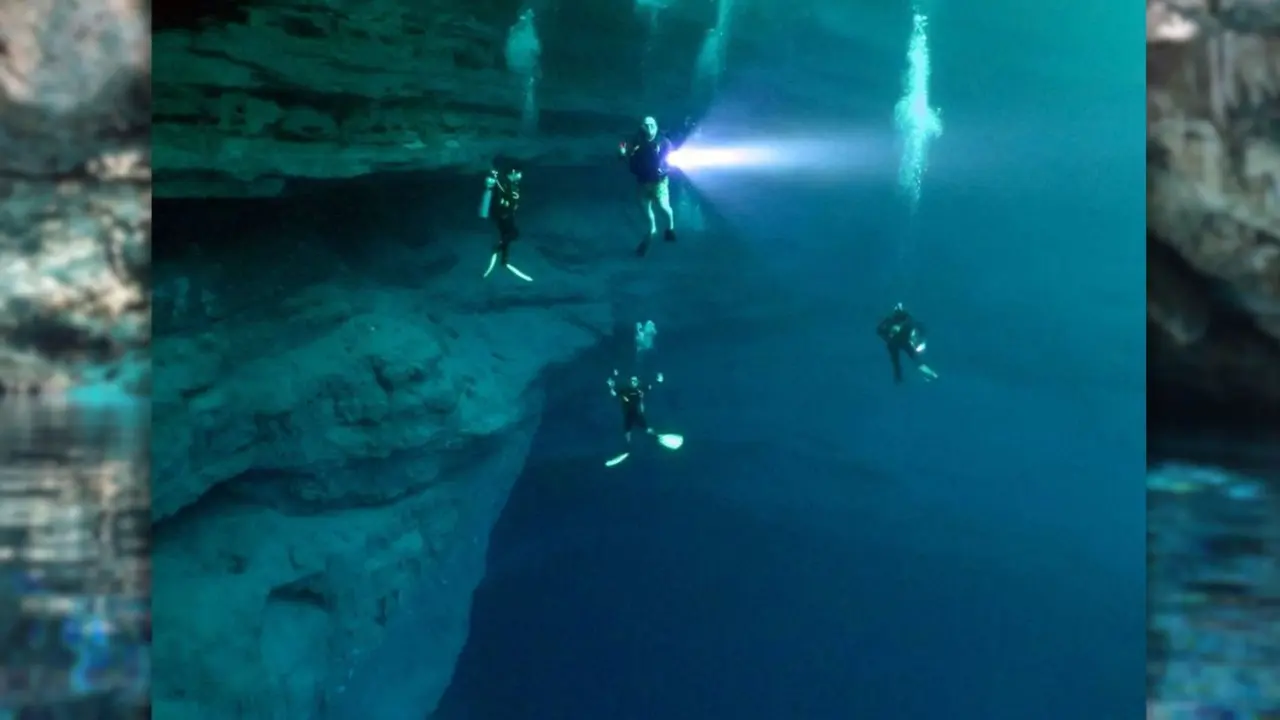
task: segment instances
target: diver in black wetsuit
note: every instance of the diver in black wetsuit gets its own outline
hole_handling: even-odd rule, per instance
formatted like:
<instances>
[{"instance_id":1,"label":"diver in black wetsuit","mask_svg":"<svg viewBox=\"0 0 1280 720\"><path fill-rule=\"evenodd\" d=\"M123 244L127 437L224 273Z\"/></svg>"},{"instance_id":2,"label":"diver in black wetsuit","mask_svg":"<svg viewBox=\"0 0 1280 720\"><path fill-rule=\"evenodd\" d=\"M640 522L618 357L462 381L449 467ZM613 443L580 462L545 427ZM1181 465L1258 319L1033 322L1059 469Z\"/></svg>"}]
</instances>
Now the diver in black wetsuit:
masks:
<instances>
[{"instance_id":1,"label":"diver in black wetsuit","mask_svg":"<svg viewBox=\"0 0 1280 720\"><path fill-rule=\"evenodd\" d=\"M636 249L637 255L644 256L657 229L654 207L655 202L666 217L664 240L675 241L674 216L670 201L668 157L674 149L672 142L659 131L657 122L653 116L644 118L639 132L631 140L619 144L619 156L628 160L629 169L638 182L642 204L649 220L649 231Z\"/></svg>"},{"instance_id":2,"label":"diver in black wetsuit","mask_svg":"<svg viewBox=\"0 0 1280 720\"><path fill-rule=\"evenodd\" d=\"M492 170L485 180L485 189L480 203L479 217L492 219L498 232L498 240L483 277L487 277L499 262L513 274L526 282L533 279L508 262L509 247L520 235L515 219L520 202L522 173L518 166L511 164L504 177L498 169Z\"/></svg>"},{"instance_id":3,"label":"diver in black wetsuit","mask_svg":"<svg viewBox=\"0 0 1280 720\"><path fill-rule=\"evenodd\" d=\"M617 380L618 371L614 370L613 376L609 378L607 382L611 395L619 399L623 417L623 428L626 442L630 444L632 431L638 429L652 435L656 432L648 425L645 415L645 409L644 400L645 394L653 388L653 384L643 385L638 377L633 376L627 385L619 387ZM663 383L663 375L659 372L655 378L655 383Z\"/></svg>"},{"instance_id":4,"label":"diver in black wetsuit","mask_svg":"<svg viewBox=\"0 0 1280 720\"><path fill-rule=\"evenodd\" d=\"M901 355L906 354L915 364L927 382L938 378L937 373L921 361L920 355L925 349L924 328L905 309L902 303L898 303L888 315L878 324L876 333L886 343L893 369L895 383L903 383Z\"/></svg>"},{"instance_id":5,"label":"diver in black wetsuit","mask_svg":"<svg viewBox=\"0 0 1280 720\"><path fill-rule=\"evenodd\" d=\"M655 437L662 446L670 450L678 450L683 444L683 436L671 433L659 433L649 425L645 413L645 394L654 388L652 384L643 384L637 376L632 376L625 386L618 384L618 371L614 370L612 376L608 378L607 383L611 395L618 398L622 414L624 437L629 449L633 431L640 430L651 436ZM629 457L631 451L627 450L607 461L606 466L616 465ZM661 384L664 380L663 373L656 373L654 384Z\"/></svg>"}]
</instances>

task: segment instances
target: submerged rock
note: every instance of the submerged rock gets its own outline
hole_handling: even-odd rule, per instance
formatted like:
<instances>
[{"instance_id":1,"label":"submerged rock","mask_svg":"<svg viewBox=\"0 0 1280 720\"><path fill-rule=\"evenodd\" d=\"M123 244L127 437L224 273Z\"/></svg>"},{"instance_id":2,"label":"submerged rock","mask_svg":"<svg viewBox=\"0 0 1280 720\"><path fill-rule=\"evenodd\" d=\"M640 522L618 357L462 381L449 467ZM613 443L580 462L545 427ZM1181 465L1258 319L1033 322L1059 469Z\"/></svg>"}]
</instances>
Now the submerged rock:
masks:
<instances>
[{"instance_id":1,"label":"submerged rock","mask_svg":"<svg viewBox=\"0 0 1280 720\"><path fill-rule=\"evenodd\" d=\"M1154 325L1151 362L1157 373L1216 397L1280 408L1280 144L1276 121L1280 112L1280 47L1275 38L1280 16L1277 3L1257 0L1209 3L1198 0L1152 0L1148 1L1148 133L1149 149L1148 224L1153 241L1172 251L1182 262L1152 261L1149 317ZM1199 282L1175 281L1182 288L1200 285L1196 295L1183 294L1177 306L1170 302L1173 275L1193 275Z\"/></svg>"}]
</instances>

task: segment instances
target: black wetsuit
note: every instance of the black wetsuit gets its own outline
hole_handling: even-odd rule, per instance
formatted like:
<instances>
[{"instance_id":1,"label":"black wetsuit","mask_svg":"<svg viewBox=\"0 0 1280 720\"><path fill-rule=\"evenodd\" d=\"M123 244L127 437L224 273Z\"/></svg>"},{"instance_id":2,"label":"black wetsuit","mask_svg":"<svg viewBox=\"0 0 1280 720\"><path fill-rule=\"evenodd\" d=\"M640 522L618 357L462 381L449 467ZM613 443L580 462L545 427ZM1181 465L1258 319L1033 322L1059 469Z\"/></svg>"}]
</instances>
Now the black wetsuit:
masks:
<instances>
[{"instance_id":1,"label":"black wetsuit","mask_svg":"<svg viewBox=\"0 0 1280 720\"><path fill-rule=\"evenodd\" d=\"M886 343L893 369L895 383L903 382L901 355L905 354L913 361L918 363L919 359L918 354L911 341L912 331L915 327L915 321L906 311L896 310L881 321L877 328L877 335Z\"/></svg>"},{"instance_id":2,"label":"black wetsuit","mask_svg":"<svg viewBox=\"0 0 1280 720\"><path fill-rule=\"evenodd\" d=\"M510 244L518 238L520 233L515 221L515 217L520 201L520 188L519 181L512 181L508 178L500 178L495 182L490 208L490 216L493 220L498 231L499 237L496 251L503 266L508 263L508 253Z\"/></svg>"},{"instance_id":3,"label":"black wetsuit","mask_svg":"<svg viewBox=\"0 0 1280 720\"><path fill-rule=\"evenodd\" d=\"M648 426L643 407L645 392L645 388L628 385L617 390L617 396L620 402L623 418L623 427L625 433L636 429L647 430Z\"/></svg>"},{"instance_id":4,"label":"black wetsuit","mask_svg":"<svg viewBox=\"0 0 1280 720\"><path fill-rule=\"evenodd\" d=\"M641 185L647 185L659 183L666 179L669 172L668 157L674 148L670 140L660 133L652 141L643 135L639 135L628 144L628 154L629 170Z\"/></svg>"}]
</instances>

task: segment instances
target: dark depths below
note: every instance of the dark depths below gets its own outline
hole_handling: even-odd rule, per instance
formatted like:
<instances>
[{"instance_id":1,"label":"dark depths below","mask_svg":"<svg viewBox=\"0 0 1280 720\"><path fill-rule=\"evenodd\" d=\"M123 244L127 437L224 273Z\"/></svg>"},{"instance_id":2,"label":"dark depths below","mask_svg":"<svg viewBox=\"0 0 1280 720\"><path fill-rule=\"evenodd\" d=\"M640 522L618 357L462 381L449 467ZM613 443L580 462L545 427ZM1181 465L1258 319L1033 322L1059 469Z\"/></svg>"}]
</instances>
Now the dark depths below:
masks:
<instances>
[{"instance_id":1,"label":"dark depths below","mask_svg":"<svg viewBox=\"0 0 1280 720\"><path fill-rule=\"evenodd\" d=\"M787 492L805 496L837 472L776 450L698 443L679 456L652 454L616 475L604 474L593 459L536 463L523 475L493 537L488 578L477 593L468 644L436 718L440 720L672 720L726 717L813 720L845 718L1047 720L1124 716L1138 712L1144 697L1134 670L1141 667L1140 604L1073 573L1066 560L1051 553L1020 568L942 548L926 551L906 537L920 532L913 524L886 520L878 505L895 500L869 478L845 475L842 484L868 484L861 506L846 506L835 525L822 512L771 505ZM955 525L965 545L1001 542L1001 529ZM549 421L552 435L572 430L570 421Z\"/></svg>"}]
</instances>

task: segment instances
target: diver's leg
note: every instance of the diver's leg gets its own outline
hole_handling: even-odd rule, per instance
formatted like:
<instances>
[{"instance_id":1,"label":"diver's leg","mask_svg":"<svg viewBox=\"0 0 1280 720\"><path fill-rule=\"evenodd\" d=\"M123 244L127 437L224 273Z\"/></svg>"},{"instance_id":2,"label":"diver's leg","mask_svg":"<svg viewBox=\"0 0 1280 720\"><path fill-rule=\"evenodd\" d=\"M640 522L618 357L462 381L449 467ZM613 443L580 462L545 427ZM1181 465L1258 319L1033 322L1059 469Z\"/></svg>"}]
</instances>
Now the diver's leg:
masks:
<instances>
[{"instance_id":1,"label":"diver's leg","mask_svg":"<svg viewBox=\"0 0 1280 720\"><path fill-rule=\"evenodd\" d=\"M937 374L928 365L923 363L916 349L908 343L902 350L916 366L920 373L925 377L926 381L932 380L937 378Z\"/></svg>"},{"instance_id":2,"label":"diver's leg","mask_svg":"<svg viewBox=\"0 0 1280 720\"><path fill-rule=\"evenodd\" d=\"M674 215L671 204L670 197L670 182L668 178L664 178L658 185L656 189L656 196L657 202L665 217L666 226L664 232L664 239L668 241L674 241L676 238L674 227Z\"/></svg>"},{"instance_id":3,"label":"diver's leg","mask_svg":"<svg viewBox=\"0 0 1280 720\"><path fill-rule=\"evenodd\" d=\"M632 437L632 431L636 424L636 415L631 411L624 411L623 426L624 424L624 437L627 444L630 445Z\"/></svg>"},{"instance_id":4,"label":"diver's leg","mask_svg":"<svg viewBox=\"0 0 1280 720\"><path fill-rule=\"evenodd\" d=\"M518 228L515 224L514 217L507 219L503 225L502 230L502 237L500 246L501 252L501 262L506 269L519 278L527 282L531 282L532 278L515 266L509 263L509 252L510 246L519 236L519 232Z\"/></svg>"},{"instance_id":5,"label":"diver's leg","mask_svg":"<svg viewBox=\"0 0 1280 720\"><path fill-rule=\"evenodd\" d=\"M490 274L496 265L500 255L500 246L495 248L494 251L491 255L488 265L483 275L486 279Z\"/></svg>"},{"instance_id":6,"label":"diver's leg","mask_svg":"<svg viewBox=\"0 0 1280 720\"><path fill-rule=\"evenodd\" d=\"M505 265L505 231L504 220L500 217L495 217L493 221L498 234L498 239L495 245L483 277L487 278L495 267L500 259Z\"/></svg>"},{"instance_id":7,"label":"diver's leg","mask_svg":"<svg viewBox=\"0 0 1280 720\"><path fill-rule=\"evenodd\" d=\"M897 385L903 383L902 365L901 364L900 349L894 345L890 345L888 349L893 369L894 380Z\"/></svg>"},{"instance_id":8,"label":"diver's leg","mask_svg":"<svg viewBox=\"0 0 1280 720\"><path fill-rule=\"evenodd\" d=\"M646 194L642 199L642 204L648 218L649 224L649 228L647 233L636 248L636 252L637 256L642 257L646 255L650 245L650 242L655 232L656 224L656 219L654 215L652 198ZM643 191L647 193L647 189Z\"/></svg>"}]
</instances>

